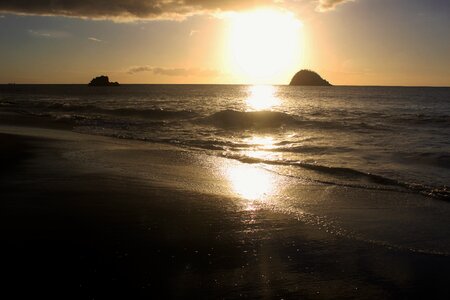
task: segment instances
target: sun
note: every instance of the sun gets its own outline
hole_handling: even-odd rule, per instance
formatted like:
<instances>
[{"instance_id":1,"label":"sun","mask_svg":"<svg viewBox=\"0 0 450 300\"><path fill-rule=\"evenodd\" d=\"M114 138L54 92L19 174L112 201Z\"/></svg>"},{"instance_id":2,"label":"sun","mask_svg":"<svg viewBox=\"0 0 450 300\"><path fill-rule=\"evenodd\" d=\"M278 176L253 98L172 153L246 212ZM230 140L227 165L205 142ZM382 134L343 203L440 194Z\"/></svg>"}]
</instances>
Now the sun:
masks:
<instances>
[{"instance_id":1,"label":"sun","mask_svg":"<svg viewBox=\"0 0 450 300\"><path fill-rule=\"evenodd\" d=\"M301 22L294 17L292 13L272 10L257 10L253 11L233 14L229 15L230 21L230 25L228 45L228 50L229 60L231 64L232 72L243 80L248 83L266 84L274 83L287 76L291 76L290 72L299 66L301 58Z\"/></svg>"}]
</instances>

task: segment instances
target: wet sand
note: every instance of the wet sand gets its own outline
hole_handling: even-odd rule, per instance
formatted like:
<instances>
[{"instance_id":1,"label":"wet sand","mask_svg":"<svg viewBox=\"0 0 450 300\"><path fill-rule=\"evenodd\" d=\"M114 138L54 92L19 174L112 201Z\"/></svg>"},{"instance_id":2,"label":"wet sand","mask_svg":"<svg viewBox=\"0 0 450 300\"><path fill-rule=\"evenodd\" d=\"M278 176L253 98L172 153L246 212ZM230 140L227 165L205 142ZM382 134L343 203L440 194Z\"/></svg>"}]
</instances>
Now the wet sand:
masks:
<instances>
[{"instance_id":1,"label":"wet sand","mask_svg":"<svg viewBox=\"0 0 450 300\"><path fill-rule=\"evenodd\" d=\"M2 293L16 299L27 297L68 299L134 299L138 298L165 299L223 299L247 298L254 299L326 299L333 298L378 299L419 298L448 299L450 292L448 281L450 258L444 251L412 251L407 248L377 243L328 230L289 211L249 201L230 190L229 183L210 165L242 165L228 160L192 154L174 147L79 134L68 131L64 126L14 118L0 125L0 155L2 164L0 187L1 253ZM298 189L304 189L303 196L327 203L327 187L298 185ZM356 192L345 189L333 194L344 202ZM411 226L410 235L419 234L420 228ZM383 197L389 197L390 192L384 192ZM392 199L399 199L393 192Z\"/></svg>"}]
</instances>

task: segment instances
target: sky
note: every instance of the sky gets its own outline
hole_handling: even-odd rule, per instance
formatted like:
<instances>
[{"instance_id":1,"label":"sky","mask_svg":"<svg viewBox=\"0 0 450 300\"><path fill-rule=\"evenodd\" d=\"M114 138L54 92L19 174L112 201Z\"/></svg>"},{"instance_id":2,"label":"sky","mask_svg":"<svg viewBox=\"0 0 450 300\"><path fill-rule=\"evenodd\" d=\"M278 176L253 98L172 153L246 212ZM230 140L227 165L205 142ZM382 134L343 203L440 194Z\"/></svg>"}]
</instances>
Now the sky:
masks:
<instances>
[{"instance_id":1,"label":"sky","mask_svg":"<svg viewBox=\"0 0 450 300\"><path fill-rule=\"evenodd\" d=\"M333 84L340 85L450 86L450 0L253 0L249 1L227 0L44 0L25 1L0 0L0 83L87 83L95 76L104 74L121 83L196 83L219 84L288 84L292 76L301 69L313 69Z\"/></svg>"}]
</instances>

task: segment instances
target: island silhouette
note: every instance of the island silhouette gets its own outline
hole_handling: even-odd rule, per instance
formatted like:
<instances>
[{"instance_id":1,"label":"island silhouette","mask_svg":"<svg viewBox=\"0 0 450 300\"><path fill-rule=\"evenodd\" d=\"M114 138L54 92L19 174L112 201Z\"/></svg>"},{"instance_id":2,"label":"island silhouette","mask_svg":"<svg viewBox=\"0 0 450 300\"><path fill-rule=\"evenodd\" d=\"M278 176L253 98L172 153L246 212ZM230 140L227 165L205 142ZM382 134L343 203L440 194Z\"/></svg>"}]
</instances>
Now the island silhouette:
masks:
<instances>
[{"instance_id":1,"label":"island silhouette","mask_svg":"<svg viewBox=\"0 0 450 300\"><path fill-rule=\"evenodd\" d=\"M91 86L119 86L119 83L117 82L111 82L109 81L109 77L104 75L102 75L92 79L88 85Z\"/></svg>"},{"instance_id":2,"label":"island silhouette","mask_svg":"<svg viewBox=\"0 0 450 300\"><path fill-rule=\"evenodd\" d=\"M313 71L306 69L305 69L296 73L293 77L290 83L291 86L332 86L327 80L323 79L320 75Z\"/></svg>"}]
</instances>

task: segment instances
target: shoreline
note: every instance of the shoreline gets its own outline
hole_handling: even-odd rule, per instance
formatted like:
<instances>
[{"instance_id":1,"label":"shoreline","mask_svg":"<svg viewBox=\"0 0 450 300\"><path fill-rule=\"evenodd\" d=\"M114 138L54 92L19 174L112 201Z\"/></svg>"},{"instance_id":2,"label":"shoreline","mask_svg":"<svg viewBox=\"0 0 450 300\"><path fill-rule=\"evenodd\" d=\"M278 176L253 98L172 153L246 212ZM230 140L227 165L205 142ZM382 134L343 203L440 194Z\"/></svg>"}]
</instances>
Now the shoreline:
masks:
<instances>
[{"instance_id":1,"label":"shoreline","mask_svg":"<svg viewBox=\"0 0 450 300\"><path fill-rule=\"evenodd\" d=\"M311 299L346 298L384 299L433 297L446 299L450 294L446 278L450 265L450 256L430 253L422 253L357 239L334 231L330 223L328 228L320 225L321 219L308 219L306 215L316 216L329 215L340 218L339 230L349 222L352 228L355 217L364 218L367 211L374 207L364 208L360 197L365 195L372 205L381 205L376 215L404 216L407 227L400 229L420 237L421 212L449 206L417 195L418 204L411 198L404 199L394 193L356 193L351 189L331 189L325 186L300 185L277 177L284 190L279 194L290 195L305 205L293 209L291 203L274 193L266 204L244 199L249 196L232 189L222 173L222 169L243 171L248 165L226 159L195 155L176 147L74 133L58 123L11 119L4 119L0 128L0 152L7 166L1 173L1 203L0 216L5 245L2 250L4 261L3 275L7 275L6 287L20 297L30 294L55 298L90 299L159 297L164 298L302 298ZM408 206L403 214L396 212L404 201L410 201L417 209ZM390 197L399 203L389 206L381 197ZM373 223L373 235L380 231L381 224Z\"/></svg>"}]
</instances>

